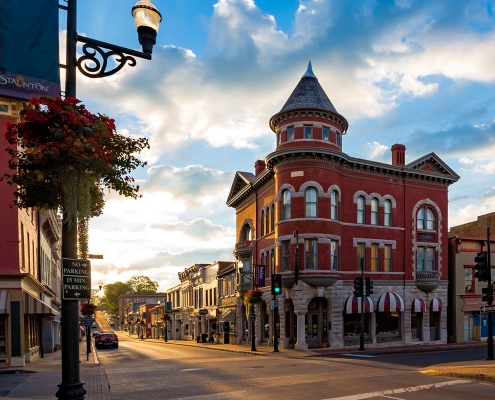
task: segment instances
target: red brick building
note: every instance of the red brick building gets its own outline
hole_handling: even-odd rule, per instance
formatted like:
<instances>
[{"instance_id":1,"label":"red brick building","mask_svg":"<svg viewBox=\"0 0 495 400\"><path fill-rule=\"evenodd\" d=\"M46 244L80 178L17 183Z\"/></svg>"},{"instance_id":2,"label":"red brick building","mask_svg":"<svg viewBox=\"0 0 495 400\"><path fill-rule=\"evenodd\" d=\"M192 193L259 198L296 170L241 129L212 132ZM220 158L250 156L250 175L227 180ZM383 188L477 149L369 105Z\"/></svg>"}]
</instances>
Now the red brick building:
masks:
<instances>
[{"instance_id":1,"label":"red brick building","mask_svg":"<svg viewBox=\"0 0 495 400\"><path fill-rule=\"evenodd\" d=\"M267 279L262 302L256 305L256 341L270 340L273 319L270 309L270 276L274 273L282 274L284 293L278 297L281 346L295 342L296 349L323 347L340 348L359 344L361 301L353 295L355 277L370 277L374 284L373 294L364 298L365 324L365 343L374 346L447 342L447 305L448 187L460 178L433 152L406 164L406 147L400 144L392 145L392 164L354 158L343 152L343 138L348 128L348 122L335 108L320 85L309 64L307 70L281 110L270 119L269 124L277 139L275 151L255 163L255 174L237 171L226 204L236 210L237 243L234 252L239 270L239 289L241 294L252 287L251 273L255 264L265 265ZM247 325L242 302L238 302L237 329L244 331ZM300 264L296 274L296 258Z\"/></svg>"}]
</instances>

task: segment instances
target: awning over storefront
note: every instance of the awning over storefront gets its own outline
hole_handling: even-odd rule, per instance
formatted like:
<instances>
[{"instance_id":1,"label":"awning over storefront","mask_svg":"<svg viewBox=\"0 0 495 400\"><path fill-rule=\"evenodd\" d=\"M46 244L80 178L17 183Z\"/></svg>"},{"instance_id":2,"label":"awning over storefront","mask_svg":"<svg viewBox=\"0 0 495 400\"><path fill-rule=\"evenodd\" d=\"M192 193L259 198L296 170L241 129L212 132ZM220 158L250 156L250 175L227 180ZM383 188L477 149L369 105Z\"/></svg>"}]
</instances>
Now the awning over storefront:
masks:
<instances>
[{"instance_id":1,"label":"awning over storefront","mask_svg":"<svg viewBox=\"0 0 495 400\"><path fill-rule=\"evenodd\" d=\"M404 304L404 300L397 294L393 292L386 292L380 297L378 301L377 312L404 312L405 308Z\"/></svg>"},{"instance_id":2,"label":"awning over storefront","mask_svg":"<svg viewBox=\"0 0 495 400\"><path fill-rule=\"evenodd\" d=\"M7 290L0 290L0 314L10 314L10 306L9 291Z\"/></svg>"},{"instance_id":3,"label":"awning over storefront","mask_svg":"<svg viewBox=\"0 0 495 400\"><path fill-rule=\"evenodd\" d=\"M27 292L24 292L25 314L43 314L55 316L59 316L60 313L39 299L36 298Z\"/></svg>"},{"instance_id":4,"label":"awning over storefront","mask_svg":"<svg viewBox=\"0 0 495 400\"><path fill-rule=\"evenodd\" d=\"M223 312L219 318L219 321L227 321L234 320L235 318L235 310L233 309L225 309L221 311Z\"/></svg>"},{"instance_id":5,"label":"awning over storefront","mask_svg":"<svg viewBox=\"0 0 495 400\"><path fill-rule=\"evenodd\" d=\"M346 314L356 314L361 313L361 298L357 297L353 294L349 296L346 302L344 310ZM374 313L374 304L372 299L368 296L369 297L364 297L364 313Z\"/></svg>"},{"instance_id":6,"label":"awning over storefront","mask_svg":"<svg viewBox=\"0 0 495 400\"><path fill-rule=\"evenodd\" d=\"M421 299L417 299L413 300L412 306L411 308L412 312L417 313L424 313L426 310L425 302Z\"/></svg>"},{"instance_id":7,"label":"awning over storefront","mask_svg":"<svg viewBox=\"0 0 495 400\"><path fill-rule=\"evenodd\" d=\"M433 298L430 304L430 311L433 312L441 312L443 307L443 303L442 303L441 299L437 298Z\"/></svg>"}]
</instances>

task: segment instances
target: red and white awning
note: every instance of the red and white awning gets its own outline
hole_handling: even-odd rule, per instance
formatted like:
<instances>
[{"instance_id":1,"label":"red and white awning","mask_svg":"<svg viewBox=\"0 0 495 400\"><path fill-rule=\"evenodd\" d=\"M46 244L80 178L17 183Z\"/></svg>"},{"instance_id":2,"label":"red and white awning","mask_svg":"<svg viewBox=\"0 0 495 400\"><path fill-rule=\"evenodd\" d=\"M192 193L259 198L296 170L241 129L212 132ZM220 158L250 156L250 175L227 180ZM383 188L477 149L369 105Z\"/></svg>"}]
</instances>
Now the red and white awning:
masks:
<instances>
[{"instance_id":1,"label":"red and white awning","mask_svg":"<svg viewBox=\"0 0 495 400\"><path fill-rule=\"evenodd\" d=\"M361 313L361 298L355 297L353 293L347 300L345 305L344 312L347 314L354 314ZM366 297L365 295L364 300L364 313L374 313L374 305L373 301L370 296Z\"/></svg>"},{"instance_id":2,"label":"red and white awning","mask_svg":"<svg viewBox=\"0 0 495 400\"><path fill-rule=\"evenodd\" d=\"M377 312L404 312L405 308L404 304L404 300L397 294L393 292L386 292L379 298L377 308Z\"/></svg>"},{"instance_id":3,"label":"red and white awning","mask_svg":"<svg viewBox=\"0 0 495 400\"><path fill-rule=\"evenodd\" d=\"M433 298L430 304L430 311L433 312L441 312L443 307L443 303L442 303L441 299L437 298Z\"/></svg>"},{"instance_id":4,"label":"red and white awning","mask_svg":"<svg viewBox=\"0 0 495 400\"><path fill-rule=\"evenodd\" d=\"M416 299L414 300L413 301L411 309L413 313L423 313L426 311L426 307L425 302L421 299Z\"/></svg>"}]
</instances>

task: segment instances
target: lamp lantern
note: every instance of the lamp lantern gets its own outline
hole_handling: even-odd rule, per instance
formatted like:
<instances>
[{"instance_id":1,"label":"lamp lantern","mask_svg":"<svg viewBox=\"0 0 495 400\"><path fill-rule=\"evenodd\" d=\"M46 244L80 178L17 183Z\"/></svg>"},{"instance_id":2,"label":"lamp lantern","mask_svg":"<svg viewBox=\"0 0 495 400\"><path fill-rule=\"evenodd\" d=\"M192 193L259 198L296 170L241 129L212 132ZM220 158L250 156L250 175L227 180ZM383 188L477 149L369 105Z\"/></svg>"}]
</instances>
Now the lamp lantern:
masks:
<instances>
[{"instance_id":1,"label":"lamp lantern","mask_svg":"<svg viewBox=\"0 0 495 400\"><path fill-rule=\"evenodd\" d=\"M152 54L153 47L156 43L156 37L159 29L159 25L162 20L162 16L156 7L148 0L141 0L136 3L132 9L132 15L134 19L134 23L138 33L139 42L142 46L143 53Z\"/></svg>"}]
</instances>

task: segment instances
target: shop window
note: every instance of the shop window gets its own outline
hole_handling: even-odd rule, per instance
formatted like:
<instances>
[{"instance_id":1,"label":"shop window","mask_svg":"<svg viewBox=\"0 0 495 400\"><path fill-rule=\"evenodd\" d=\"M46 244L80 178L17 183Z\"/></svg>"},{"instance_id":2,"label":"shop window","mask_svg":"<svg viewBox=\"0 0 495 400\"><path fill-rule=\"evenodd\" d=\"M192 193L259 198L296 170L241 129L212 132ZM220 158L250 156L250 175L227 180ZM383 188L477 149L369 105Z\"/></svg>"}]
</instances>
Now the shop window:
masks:
<instances>
[{"instance_id":1,"label":"shop window","mask_svg":"<svg viewBox=\"0 0 495 400\"><path fill-rule=\"evenodd\" d=\"M344 314L344 345L350 346L351 345L358 345L360 340L361 330L361 316L359 312L355 314ZM370 328L371 313L364 313L364 327L363 331L364 335L365 343L371 343Z\"/></svg>"},{"instance_id":2,"label":"shop window","mask_svg":"<svg viewBox=\"0 0 495 400\"><path fill-rule=\"evenodd\" d=\"M357 199L357 223L360 224L364 224L365 222L365 200L363 196L359 196Z\"/></svg>"},{"instance_id":3,"label":"shop window","mask_svg":"<svg viewBox=\"0 0 495 400\"><path fill-rule=\"evenodd\" d=\"M396 341L401 339L400 332L400 312L377 312L376 315L377 343L392 341Z\"/></svg>"},{"instance_id":4,"label":"shop window","mask_svg":"<svg viewBox=\"0 0 495 400\"><path fill-rule=\"evenodd\" d=\"M430 340L440 340L440 312L431 312L430 310Z\"/></svg>"},{"instance_id":5,"label":"shop window","mask_svg":"<svg viewBox=\"0 0 495 400\"><path fill-rule=\"evenodd\" d=\"M286 190L283 191L282 198L282 220L287 220L291 218L291 196L290 191L286 189Z\"/></svg>"},{"instance_id":6,"label":"shop window","mask_svg":"<svg viewBox=\"0 0 495 400\"><path fill-rule=\"evenodd\" d=\"M423 340L422 335L422 319L423 313L419 313L413 312L411 314L411 328L412 340Z\"/></svg>"},{"instance_id":7,"label":"shop window","mask_svg":"<svg viewBox=\"0 0 495 400\"><path fill-rule=\"evenodd\" d=\"M317 269L318 265L317 264L317 248L318 244L317 239L305 239L305 268L308 269Z\"/></svg>"},{"instance_id":8,"label":"shop window","mask_svg":"<svg viewBox=\"0 0 495 400\"><path fill-rule=\"evenodd\" d=\"M317 188L312 187L305 189L305 217L309 218L313 218L317 217L317 197L318 193L316 189Z\"/></svg>"}]
</instances>

